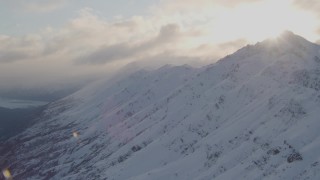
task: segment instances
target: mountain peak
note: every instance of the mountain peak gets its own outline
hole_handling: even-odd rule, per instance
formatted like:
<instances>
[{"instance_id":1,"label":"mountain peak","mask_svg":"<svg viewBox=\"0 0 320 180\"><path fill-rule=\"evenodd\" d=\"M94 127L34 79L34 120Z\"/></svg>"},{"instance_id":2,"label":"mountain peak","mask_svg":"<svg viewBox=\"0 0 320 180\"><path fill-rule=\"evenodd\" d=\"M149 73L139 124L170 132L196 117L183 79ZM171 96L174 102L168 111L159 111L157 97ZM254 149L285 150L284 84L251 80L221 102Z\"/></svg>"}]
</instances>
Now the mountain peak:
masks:
<instances>
[{"instance_id":1,"label":"mountain peak","mask_svg":"<svg viewBox=\"0 0 320 180\"><path fill-rule=\"evenodd\" d=\"M319 45L313 43L298 35L297 35L290 31L285 31L276 38L269 38L261 42L259 42L253 45L248 45L240 49L234 53L220 60L226 60L233 63L237 62L238 63L246 61L251 63L255 63L258 61L263 62L266 64L271 64L275 61L272 60L278 60L282 58L284 61L286 56L295 57L300 61L304 59L314 59L315 55L318 58L320 51ZM313 61L310 61L310 66L307 67L313 67ZM306 64L300 66L306 67Z\"/></svg>"},{"instance_id":2,"label":"mountain peak","mask_svg":"<svg viewBox=\"0 0 320 180\"><path fill-rule=\"evenodd\" d=\"M290 38L298 36L299 35L294 34L292 31L286 30L284 31L280 34L281 37L286 38Z\"/></svg>"},{"instance_id":3,"label":"mountain peak","mask_svg":"<svg viewBox=\"0 0 320 180\"><path fill-rule=\"evenodd\" d=\"M313 49L318 49L317 45L309 41L303 37L296 34L291 31L286 31L282 32L278 37L274 38L269 38L257 44L259 47L263 47L269 49L277 49L277 51L288 52L297 51L295 50L300 51L312 52L315 50Z\"/></svg>"},{"instance_id":4,"label":"mountain peak","mask_svg":"<svg viewBox=\"0 0 320 180\"><path fill-rule=\"evenodd\" d=\"M293 32L288 30L287 30L283 32L276 38L271 38L266 40L266 41L273 42L273 44L277 44L279 46L285 46L290 45L288 46L292 48L295 47L299 48L303 47L308 48L313 48L317 46L319 46L318 45Z\"/></svg>"},{"instance_id":5,"label":"mountain peak","mask_svg":"<svg viewBox=\"0 0 320 180\"><path fill-rule=\"evenodd\" d=\"M292 32L292 31L287 30L285 31L284 31L277 36L275 37L268 38L262 42L265 42L269 44L269 43L276 44L281 43L279 44L286 43L296 43L300 41L307 41L307 40L300 36Z\"/></svg>"},{"instance_id":6,"label":"mountain peak","mask_svg":"<svg viewBox=\"0 0 320 180\"><path fill-rule=\"evenodd\" d=\"M305 42L312 43L310 42L304 38L296 34L295 34L291 31L285 30L287 31L282 32L278 38L277 39L281 41L281 40L286 42L293 43L301 42Z\"/></svg>"}]
</instances>

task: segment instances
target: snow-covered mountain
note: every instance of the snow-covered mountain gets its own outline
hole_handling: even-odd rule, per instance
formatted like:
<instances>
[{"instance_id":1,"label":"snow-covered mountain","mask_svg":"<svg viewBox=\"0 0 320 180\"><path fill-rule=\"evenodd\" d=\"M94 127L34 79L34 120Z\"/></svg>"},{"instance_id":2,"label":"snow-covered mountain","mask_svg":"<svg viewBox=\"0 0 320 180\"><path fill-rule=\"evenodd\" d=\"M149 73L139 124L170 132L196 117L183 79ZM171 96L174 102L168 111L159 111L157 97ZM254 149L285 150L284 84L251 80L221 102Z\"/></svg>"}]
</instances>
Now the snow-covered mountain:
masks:
<instances>
[{"instance_id":1,"label":"snow-covered mountain","mask_svg":"<svg viewBox=\"0 0 320 180\"><path fill-rule=\"evenodd\" d=\"M114 80L97 82L65 98L50 104L35 125L0 146L0 168L9 168L15 179L57 179L164 180L258 179L320 179L320 46L312 43L290 32L286 32L280 38L267 40L253 45L249 45L211 65L197 69L186 66L175 67L166 66L154 71L139 71L129 76Z\"/></svg>"}]
</instances>

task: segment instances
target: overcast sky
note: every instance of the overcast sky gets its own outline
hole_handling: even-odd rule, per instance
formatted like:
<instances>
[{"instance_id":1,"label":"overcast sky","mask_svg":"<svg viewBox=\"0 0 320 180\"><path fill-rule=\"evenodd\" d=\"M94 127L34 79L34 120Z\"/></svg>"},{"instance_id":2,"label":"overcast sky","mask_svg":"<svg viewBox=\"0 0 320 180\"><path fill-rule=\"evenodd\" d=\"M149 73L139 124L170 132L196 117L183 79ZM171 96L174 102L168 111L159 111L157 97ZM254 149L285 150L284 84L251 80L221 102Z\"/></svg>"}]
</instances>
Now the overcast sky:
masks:
<instances>
[{"instance_id":1,"label":"overcast sky","mask_svg":"<svg viewBox=\"0 0 320 180\"><path fill-rule=\"evenodd\" d=\"M129 63L135 61L158 65L167 63L201 65L213 62L247 44L256 42L276 35L285 30L290 30L314 42L320 42L320 0L314 0L89 0L0 0L0 88L8 88L20 85L28 87L58 83L69 83L100 74L108 74Z\"/></svg>"}]
</instances>

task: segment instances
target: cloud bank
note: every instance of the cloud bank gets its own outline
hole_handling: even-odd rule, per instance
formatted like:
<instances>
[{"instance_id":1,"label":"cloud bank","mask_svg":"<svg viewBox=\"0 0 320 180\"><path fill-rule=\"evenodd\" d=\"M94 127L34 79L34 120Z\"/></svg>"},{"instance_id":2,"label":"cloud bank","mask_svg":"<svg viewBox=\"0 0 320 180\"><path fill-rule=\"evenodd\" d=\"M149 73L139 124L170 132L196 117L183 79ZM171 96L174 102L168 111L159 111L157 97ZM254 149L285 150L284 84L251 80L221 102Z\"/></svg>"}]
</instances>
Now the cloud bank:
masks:
<instances>
[{"instance_id":1,"label":"cloud bank","mask_svg":"<svg viewBox=\"0 0 320 180\"><path fill-rule=\"evenodd\" d=\"M103 76L109 76L128 63L137 62L151 66L157 67L168 63L178 65L188 64L199 66L212 63L224 56L233 52L249 43L255 43L247 36L256 33L258 38L263 37L260 30L268 27L264 19L270 16L270 9L260 12L246 5L252 4L256 7L264 6L264 4L275 0L194 0L186 1L178 0L174 1L164 0L149 8L147 14L127 17L118 16L113 18L104 18L99 12L86 7L79 10L75 16L67 20L63 26L57 27L48 26L36 32L19 36L0 35L0 84L6 84L0 88L21 87L34 87L43 86L52 87L57 84L70 84ZM68 5L77 2L70 0L43 1L35 0L30 1L12 0L23 7L27 12L48 13L62 9ZM311 7L309 1L293 0L294 5L305 11L317 13L319 3L315 1ZM284 21L302 21L288 13L279 18ZM245 12L249 13L241 21L235 18ZM269 6L275 10L279 10L288 4L283 5L276 8ZM249 24L257 24L251 27L245 27ZM312 30L316 32L317 28Z\"/></svg>"}]
</instances>

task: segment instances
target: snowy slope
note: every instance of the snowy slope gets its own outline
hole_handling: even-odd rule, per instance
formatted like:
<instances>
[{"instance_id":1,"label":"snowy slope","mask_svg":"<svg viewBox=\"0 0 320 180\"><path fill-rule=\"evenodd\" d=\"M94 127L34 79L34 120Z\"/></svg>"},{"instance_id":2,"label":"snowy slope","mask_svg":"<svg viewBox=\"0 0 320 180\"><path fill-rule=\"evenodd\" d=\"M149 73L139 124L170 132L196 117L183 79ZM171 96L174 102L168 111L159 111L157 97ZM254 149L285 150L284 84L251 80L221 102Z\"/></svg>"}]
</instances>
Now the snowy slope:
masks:
<instances>
[{"instance_id":1,"label":"snowy slope","mask_svg":"<svg viewBox=\"0 0 320 180\"><path fill-rule=\"evenodd\" d=\"M16 179L101 179L162 180L179 179L183 180L242 179L320 179L320 125L318 113L320 109L320 47L290 32L286 32L279 39L270 39L254 45L247 46L211 65L198 69L186 66L176 67L166 66L154 71L139 71L127 77L112 81L95 83L70 96L49 105L38 123L24 132L1 145L0 150L0 168L8 167Z\"/></svg>"}]
</instances>

